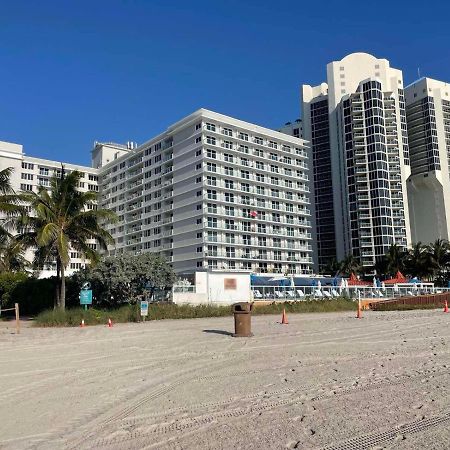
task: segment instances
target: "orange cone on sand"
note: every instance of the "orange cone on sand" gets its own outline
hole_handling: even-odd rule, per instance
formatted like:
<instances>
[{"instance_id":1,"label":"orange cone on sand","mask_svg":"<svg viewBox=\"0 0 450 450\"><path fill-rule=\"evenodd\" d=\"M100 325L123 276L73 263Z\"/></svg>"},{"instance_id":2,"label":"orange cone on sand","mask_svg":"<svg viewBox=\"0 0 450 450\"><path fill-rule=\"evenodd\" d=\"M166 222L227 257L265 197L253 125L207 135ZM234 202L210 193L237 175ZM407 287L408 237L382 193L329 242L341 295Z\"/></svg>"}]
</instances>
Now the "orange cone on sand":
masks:
<instances>
[{"instance_id":1,"label":"orange cone on sand","mask_svg":"<svg viewBox=\"0 0 450 450\"><path fill-rule=\"evenodd\" d=\"M113 327L112 321L109 317L108 322L108 327L111 328Z\"/></svg>"},{"instance_id":2,"label":"orange cone on sand","mask_svg":"<svg viewBox=\"0 0 450 450\"><path fill-rule=\"evenodd\" d=\"M444 308L444 313L448 313L449 311L448 307L448 303L446 299L445 301Z\"/></svg>"},{"instance_id":3,"label":"orange cone on sand","mask_svg":"<svg viewBox=\"0 0 450 450\"><path fill-rule=\"evenodd\" d=\"M285 308L283 308L283 310L281 324L288 324L287 316L285 310Z\"/></svg>"},{"instance_id":4,"label":"orange cone on sand","mask_svg":"<svg viewBox=\"0 0 450 450\"><path fill-rule=\"evenodd\" d=\"M80 325L80 327L85 327L85 324L84 319L82 319Z\"/></svg>"}]
</instances>

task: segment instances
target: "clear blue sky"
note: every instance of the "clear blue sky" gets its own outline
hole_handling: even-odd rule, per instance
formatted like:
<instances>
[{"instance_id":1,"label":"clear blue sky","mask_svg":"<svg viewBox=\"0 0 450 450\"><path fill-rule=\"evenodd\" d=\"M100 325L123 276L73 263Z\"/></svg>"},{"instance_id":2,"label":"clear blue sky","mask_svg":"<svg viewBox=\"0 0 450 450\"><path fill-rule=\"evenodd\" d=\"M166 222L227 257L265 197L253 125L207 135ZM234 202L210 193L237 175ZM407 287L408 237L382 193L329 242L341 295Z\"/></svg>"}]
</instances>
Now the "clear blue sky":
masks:
<instances>
[{"instance_id":1,"label":"clear blue sky","mask_svg":"<svg viewBox=\"0 0 450 450\"><path fill-rule=\"evenodd\" d=\"M419 66L421 74L450 82L450 7L448 2L430 0L426 2L366 1L326 2L246 0L186 1L174 0L8 1L0 0L0 139L23 144L28 155L86 164L90 162L90 151L94 140L124 142L130 140L142 143L177 120L199 108L203 107L272 128L299 117L299 88L302 83L317 84L325 79L325 64L355 51L364 51L390 60L392 66L403 70L406 84L414 80Z\"/></svg>"}]
</instances>

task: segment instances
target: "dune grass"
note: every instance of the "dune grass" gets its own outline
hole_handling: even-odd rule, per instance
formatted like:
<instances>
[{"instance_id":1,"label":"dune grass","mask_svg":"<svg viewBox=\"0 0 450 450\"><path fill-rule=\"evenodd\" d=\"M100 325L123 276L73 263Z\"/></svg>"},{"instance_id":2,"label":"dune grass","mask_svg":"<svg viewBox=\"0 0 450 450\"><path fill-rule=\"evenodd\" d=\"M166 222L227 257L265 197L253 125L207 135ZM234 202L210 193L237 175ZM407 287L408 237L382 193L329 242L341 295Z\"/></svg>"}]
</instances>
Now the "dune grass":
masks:
<instances>
[{"instance_id":1,"label":"dune grass","mask_svg":"<svg viewBox=\"0 0 450 450\"><path fill-rule=\"evenodd\" d=\"M86 311L80 307L63 310L46 310L35 317L35 326L48 327L79 326L83 318L86 325L107 324L109 317L114 323L141 322L139 305L125 305L120 308L109 310L90 308ZM356 309L356 303L348 299L341 298L330 300L316 300L297 302L279 302L263 305L258 305L253 308L252 315L269 314L281 314L284 307L290 313L332 312L339 311L348 311ZM146 320L179 319L232 316L232 306L200 305L195 306L191 305L160 304L149 304L149 314Z\"/></svg>"}]
</instances>

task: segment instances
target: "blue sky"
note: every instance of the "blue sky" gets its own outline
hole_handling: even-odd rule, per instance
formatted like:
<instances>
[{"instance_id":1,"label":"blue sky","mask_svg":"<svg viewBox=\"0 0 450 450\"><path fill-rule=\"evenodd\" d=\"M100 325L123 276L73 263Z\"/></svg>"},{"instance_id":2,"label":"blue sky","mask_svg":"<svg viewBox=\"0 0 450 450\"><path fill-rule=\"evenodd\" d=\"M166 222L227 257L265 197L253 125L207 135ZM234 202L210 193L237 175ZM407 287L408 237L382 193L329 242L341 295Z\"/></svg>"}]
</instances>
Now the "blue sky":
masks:
<instances>
[{"instance_id":1,"label":"blue sky","mask_svg":"<svg viewBox=\"0 0 450 450\"><path fill-rule=\"evenodd\" d=\"M299 117L299 90L302 83L317 84L325 79L326 64L355 51L365 51L390 60L392 66L403 70L406 84L416 79L418 66L423 75L450 82L450 7L448 2L430 0L425 3L384 1L370 2L353 1L325 2L233 0L201 1L160 0L56 1L0 1L0 139L23 144L28 155L89 165L93 140L124 142L131 140L142 143L177 120L199 108L203 107L272 128Z\"/></svg>"}]
</instances>

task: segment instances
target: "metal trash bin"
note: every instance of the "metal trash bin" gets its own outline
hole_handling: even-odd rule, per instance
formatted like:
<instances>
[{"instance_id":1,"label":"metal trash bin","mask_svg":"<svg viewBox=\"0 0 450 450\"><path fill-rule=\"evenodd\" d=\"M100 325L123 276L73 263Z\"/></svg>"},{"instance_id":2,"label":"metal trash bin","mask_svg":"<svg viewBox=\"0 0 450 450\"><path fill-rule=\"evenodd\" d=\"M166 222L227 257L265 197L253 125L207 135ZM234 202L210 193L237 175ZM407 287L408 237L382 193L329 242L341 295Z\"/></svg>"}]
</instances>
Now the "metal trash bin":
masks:
<instances>
[{"instance_id":1,"label":"metal trash bin","mask_svg":"<svg viewBox=\"0 0 450 450\"><path fill-rule=\"evenodd\" d=\"M232 335L235 337L249 337L253 336L251 329L251 313L253 305L249 303L244 302L240 303L233 304L233 308L235 327L235 333Z\"/></svg>"}]
</instances>

